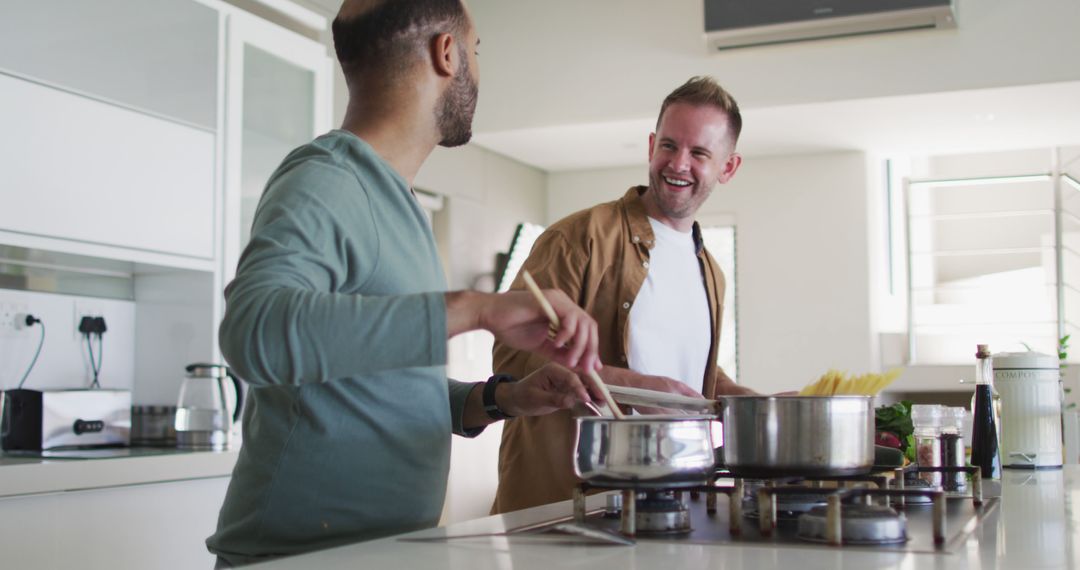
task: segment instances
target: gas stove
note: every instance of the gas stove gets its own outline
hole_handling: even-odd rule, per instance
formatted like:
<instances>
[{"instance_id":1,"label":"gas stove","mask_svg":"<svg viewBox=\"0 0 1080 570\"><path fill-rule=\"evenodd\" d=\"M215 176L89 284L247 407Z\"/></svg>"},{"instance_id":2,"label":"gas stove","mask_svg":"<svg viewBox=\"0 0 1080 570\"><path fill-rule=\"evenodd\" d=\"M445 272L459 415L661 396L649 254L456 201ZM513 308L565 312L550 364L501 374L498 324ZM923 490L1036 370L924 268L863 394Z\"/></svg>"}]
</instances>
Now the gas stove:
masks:
<instances>
[{"instance_id":1,"label":"gas stove","mask_svg":"<svg viewBox=\"0 0 1080 570\"><path fill-rule=\"evenodd\" d=\"M998 504L998 497L984 497L981 479L975 468L924 468L912 467L863 476L813 480L797 477L749 480L720 472L707 484L669 489L640 485L629 488L607 489L583 483L575 489L572 518L577 527L644 541L665 541L692 544L740 544L798 548L843 547L847 549L933 553L952 552ZM966 492L947 492L927 484L928 473L956 473L964 470L973 476ZM618 491L607 496L605 508L589 511L586 507L586 495L604 491ZM567 518L517 530L532 533L566 529Z\"/></svg>"}]
</instances>

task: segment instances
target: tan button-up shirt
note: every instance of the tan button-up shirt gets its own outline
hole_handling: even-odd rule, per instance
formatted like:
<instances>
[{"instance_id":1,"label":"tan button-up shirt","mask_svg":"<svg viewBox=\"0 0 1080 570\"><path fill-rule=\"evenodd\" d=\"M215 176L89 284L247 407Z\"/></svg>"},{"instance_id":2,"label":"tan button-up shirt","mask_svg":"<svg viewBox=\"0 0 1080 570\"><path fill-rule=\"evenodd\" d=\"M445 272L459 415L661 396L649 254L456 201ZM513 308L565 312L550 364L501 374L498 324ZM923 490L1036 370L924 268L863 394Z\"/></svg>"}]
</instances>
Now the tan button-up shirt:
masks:
<instances>
[{"instance_id":1,"label":"tan button-up shirt","mask_svg":"<svg viewBox=\"0 0 1080 570\"><path fill-rule=\"evenodd\" d=\"M649 252L655 239L640 196L646 187L633 187L622 198L572 215L552 225L537 241L523 266L542 288L559 288L595 318L599 325L599 355L606 366L626 367L628 358L629 312L648 273ZM499 486L492 512L500 513L568 499L578 481L573 472L572 455L575 428L571 411L562 411L545 416L517 418L507 421L504 427L499 460ZM718 264L704 248L699 227L695 222L693 230L711 315L712 340L703 383L703 396L714 398L719 370L716 363L722 316L725 281ZM522 378L546 363L543 357L515 350L496 341L494 352L494 371ZM524 285L519 273L511 288L523 289Z\"/></svg>"}]
</instances>

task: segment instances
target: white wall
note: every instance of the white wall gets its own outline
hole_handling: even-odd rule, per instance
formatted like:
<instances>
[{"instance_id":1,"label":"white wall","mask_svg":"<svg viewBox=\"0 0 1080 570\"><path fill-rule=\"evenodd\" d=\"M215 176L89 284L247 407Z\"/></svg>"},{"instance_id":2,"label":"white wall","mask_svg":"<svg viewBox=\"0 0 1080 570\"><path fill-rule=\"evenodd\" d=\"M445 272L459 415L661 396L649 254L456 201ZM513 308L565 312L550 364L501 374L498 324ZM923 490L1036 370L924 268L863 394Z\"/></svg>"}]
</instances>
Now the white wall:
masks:
<instances>
[{"instance_id":1,"label":"white wall","mask_svg":"<svg viewBox=\"0 0 1080 570\"><path fill-rule=\"evenodd\" d=\"M497 466L503 423L497 422L488 426L481 435L471 439L454 436L452 443L451 464L447 495L440 524L446 524L488 516L498 482ZM495 337L484 330L460 335L452 339L449 344L450 355L447 372L450 377L464 381L482 381L491 375L491 351Z\"/></svg>"},{"instance_id":2,"label":"white wall","mask_svg":"<svg viewBox=\"0 0 1080 570\"><path fill-rule=\"evenodd\" d=\"M24 387L35 390L88 387L92 376L87 346L81 334L77 333L76 311L99 314L105 318L108 330L103 336L103 352L99 380L103 388L132 389L134 382L134 357L136 308L134 302L22 291L0 288L0 303L20 307L42 320L45 327L45 337L40 356ZM31 361L39 342L42 329L40 324L18 332L0 330L0 389L14 389ZM98 347L94 340L95 359Z\"/></svg>"},{"instance_id":3,"label":"white wall","mask_svg":"<svg viewBox=\"0 0 1080 570\"><path fill-rule=\"evenodd\" d=\"M545 219L545 203L546 175L540 171L474 146L469 145L458 149L437 149L418 174L414 186L445 196L444 210L436 214L433 227L443 255L450 289L491 287L491 281L481 278L493 271L495 253L508 250L516 225L522 222L543 223ZM497 460L502 425L497 422L475 439L454 438L448 492L442 520L443 524L486 516L492 503L497 483ZM491 350L493 338L489 333L478 331L457 336L449 341L448 376L464 381L475 382L486 380L491 374Z\"/></svg>"},{"instance_id":4,"label":"white wall","mask_svg":"<svg viewBox=\"0 0 1080 570\"><path fill-rule=\"evenodd\" d=\"M727 214L735 219L737 248L740 382L764 392L798 389L830 368L859 372L878 370L877 348L871 333L873 320L870 299L871 266L868 173L867 157L857 152L790 157L747 159L731 183L718 187L699 212L699 217ZM630 185L644 183L647 174L644 166L635 168L552 174L549 178L548 212L549 222L596 203L620 197Z\"/></svg>"},{"instance_id":5,"label":"white wall","mask_svg":"<svg viewBox=\"0 0 1080 570\"><path fill-rule=\"evenodd\" d=\"M454 149L437 148L417 175L414 186L447 197L445 214L437 217L435 230L441 247L445 246L448 281L451 289L469 288L477 277L493 271L495 252L508 250L516 224L523 222L543 223L545 212L545 197L546 175L541 171L472 145Z\"/></svg>"},{"instance_id":6,"label":"white wall","mask_svg":"<svg viewBox=\"0 0 1080 570\"><path fill-rule=\"evenodd\" d=\"M137 310L135 325L137 336L134 354L136 381L133 402L137 404L176 405L186 365L199 362L214 362L217 351L217 324L214 320L212 303L223 296L221 289L216 289L213 274L198 272L153 271L147 268L135 276L135 290Z\"/></svg>"},{"instance_id":7,"label":"white wall","mask_svg":"<svg viewBox=\"0 0 1080 570\"><path fill-rule=\"evenodd\" d=\"M92 374L86 343L77 331L79 314L103 315L109 328L103 337L100 383L102 387L132 390L133 404L175 405L186 364L211 360L216 342L209 296L214 295L211 274L200 272L156 271L146 266L139 266L142 272L135 275L134 284L137 301L129 301L8 289L0 289L0 307L16 307L41 319L45 326L45 339L40 356L24 387L40 390L88 387ZM14 389L31 361L39 341L42 328L36 325L21 331L0 330L0 389ZM98 347L96 339L93 344L96 359Z\"/></svg>"}]
</instances>

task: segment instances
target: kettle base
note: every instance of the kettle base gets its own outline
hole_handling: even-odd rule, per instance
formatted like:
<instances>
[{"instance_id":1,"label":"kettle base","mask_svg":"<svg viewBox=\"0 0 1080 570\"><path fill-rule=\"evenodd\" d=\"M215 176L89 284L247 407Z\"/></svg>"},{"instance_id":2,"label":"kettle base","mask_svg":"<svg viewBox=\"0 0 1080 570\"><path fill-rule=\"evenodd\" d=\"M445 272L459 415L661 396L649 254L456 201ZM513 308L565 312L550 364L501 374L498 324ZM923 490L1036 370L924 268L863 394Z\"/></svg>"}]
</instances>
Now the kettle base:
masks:
<instances>
[{"instance_id":1,"label":"kettle base","mask_svg":"<svg viewBox=\"0 0 1080 570\"><path fill-rule=\"evenodd\" d=\"M186 450L217 451L223 451L228 449L228 438L226 433L222 431L176 431L176 448Z\"/></svg>"}]
</instances>

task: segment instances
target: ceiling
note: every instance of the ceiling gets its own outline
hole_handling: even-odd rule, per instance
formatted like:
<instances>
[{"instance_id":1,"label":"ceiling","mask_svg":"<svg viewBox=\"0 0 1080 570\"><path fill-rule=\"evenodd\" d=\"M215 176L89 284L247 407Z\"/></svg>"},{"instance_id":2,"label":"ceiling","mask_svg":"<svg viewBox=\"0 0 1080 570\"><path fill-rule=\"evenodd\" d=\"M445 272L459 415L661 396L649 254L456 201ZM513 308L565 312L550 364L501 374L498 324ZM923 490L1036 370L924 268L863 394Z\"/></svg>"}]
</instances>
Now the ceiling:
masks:
<instances>
[{"instance_id":1,"label":"ceiling","mask_svg":"<svg viewBox=\"0 0 1080 570\"><path fill-rule=\"evenodd\" d=\"M647 154L647 138L664 95L691 75L712 74L737 96L744 113L744 130L738 148L747 157L852 150L933 154L1080 144L1080 70L1053 63L1047 52L1068 53L1080 45L1067 20L1080 20L1080 4L1069 0L1045 0L1043 20L1022 23L1036 12L1011 3L958 0L959 29L897 33L709 53L704 50L702 0L544 0L467 0L480 34L481 95L474 127L475 144L547 171L580 170L642 164ZM328 14L336 12L341 0L300 0L308 6ZM1009 42L997 37L1011 33Z\"/></svg>"},{"instance_id":2,"label":"ceiling","mask_svg":"<svg viewBox=\"0 0 1080 570\"><path fill-rule=\"evenodd\" d=\"M787 155L848 150L908 154L940 154L1042 147L1080 143L1080 82L1065 83L792 105L747 110L743 113L744 129L737 148L745 156ZM579 170L642 164L647 158L648 136L655 127L655 116L636 120L516 130L498 133L476 133L475 143L547 171Z\"/></svg>"}]
</instances>

